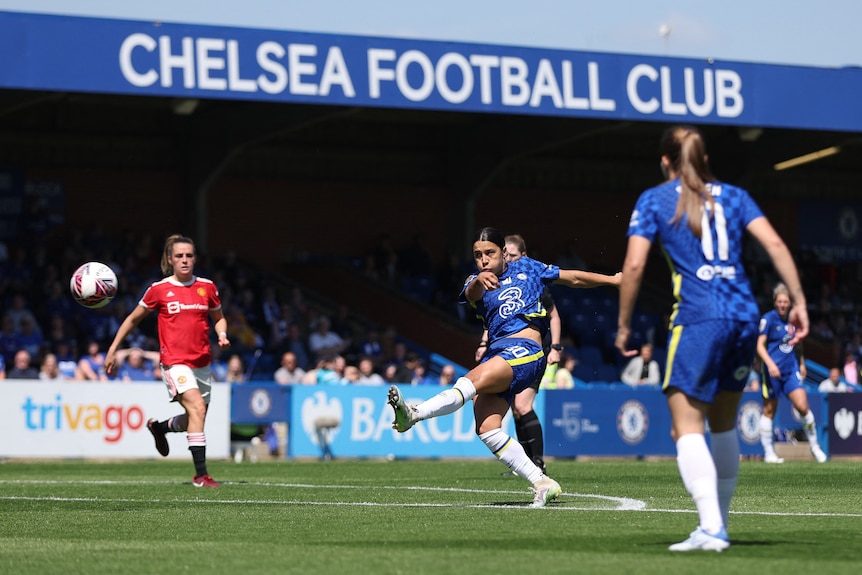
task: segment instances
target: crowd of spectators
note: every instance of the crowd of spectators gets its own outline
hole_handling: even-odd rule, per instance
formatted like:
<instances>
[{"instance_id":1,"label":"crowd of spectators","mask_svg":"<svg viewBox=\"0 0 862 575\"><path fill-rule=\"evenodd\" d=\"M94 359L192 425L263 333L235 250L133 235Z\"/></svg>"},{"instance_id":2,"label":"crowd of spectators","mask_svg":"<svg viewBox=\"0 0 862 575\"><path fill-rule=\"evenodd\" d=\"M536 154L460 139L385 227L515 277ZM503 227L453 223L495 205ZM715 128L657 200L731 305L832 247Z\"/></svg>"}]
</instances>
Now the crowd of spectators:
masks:
<instances>
[{"instance_id":1,"label":"crowd of spectators","mask_svg":"<svg viewBox=\"0 0 862 575\"><path fill-rule=\"evenodd\" d=\"M151 282L161 277L159 266L163 238L135 230L112 236L97 231L87 234L74 230L48 244L0 243L0 377L32 376L34 370L37 378L110 381L159 380L155 319L143 322L127 339L128 348L121 357L123 369L109 375L99 366L111 337ZM263 277L261 272L229 252L212 257L199 253L198 272L219 285L233 350L246 367L243 378L283 380L287 383L440 383L440 365L431 373L428 356L410 348L393 326L379 327L354 320L345 305L310 302L301 288ZM381 234L372 250L351 259L360 274L387 285L468 325L476 322L456 302L463 280L473 271L473 261L451 254L434 260L419 234L400 246L388 234ZM833 349L827 368L840 367L846 382L854 384L860 380L858 365L862 365L862 294L859 265L826 264L804 254L799 260L812 320L812 339ZM81 263L92 260L103 261L114 269L120 282L119 295L106 307L95 311L78 306L68 294L68 275ZM563 314L563 340L568 354L578 363L581 348L597 343L604 353L603 362L614 366L619 377L626 365L610 348L614 321L593 331L610 330L587 342L580 327L584 318L613 317L614 309L600 309L588 299L581 307ZM775 275L752 253L748 272L762 310L771 309ZM652 343L657 359L664 358L666 312L655 312L655 325L643 334L643 343ZM547 261L590 269L567 245L566 252ZM226 380L228 358L222 358L216 347L213 368L216 380ZM294 375L279 378L286 371Z\"/></svg>"},{"instance_id":2,"label":"crowd of spectators","mask_svg":"<svg viewBox=\"0 0 862 575\"><path fill-rule=\"evenodd\" d=\"M129 231L117 237L97 232L87 235L74 231L48 245L0 243L0 378L107 381L160 381L155 319L143 321L126 339L127 346L118 353L119 368L112 375L104 372L104 353L120 323L135 306L150 282L161 278L159 267L163 239L145 233ZM215 380L240 382L252 379L275 379L281 383L380 383L394 381L392 377L406 378L398 383L430 383L427 358L408 348L394 327L381 328L354 320L346 306L309 301L301 288L266 278L256 267L239 261L231 252L212 258L199 253L197 272L214 280L219 287L232 343L231 350L223 354L217 345L213 346L213 372ZM107 263L116 273L120 284L118 294L108 307L90 310L76 304L69 294L68 276L83 262L95 260ZM293 373L286 378L276 376L286 371ZM403 366L408 362L411 366L409 374Z\"/></svg>"}]
</instances>

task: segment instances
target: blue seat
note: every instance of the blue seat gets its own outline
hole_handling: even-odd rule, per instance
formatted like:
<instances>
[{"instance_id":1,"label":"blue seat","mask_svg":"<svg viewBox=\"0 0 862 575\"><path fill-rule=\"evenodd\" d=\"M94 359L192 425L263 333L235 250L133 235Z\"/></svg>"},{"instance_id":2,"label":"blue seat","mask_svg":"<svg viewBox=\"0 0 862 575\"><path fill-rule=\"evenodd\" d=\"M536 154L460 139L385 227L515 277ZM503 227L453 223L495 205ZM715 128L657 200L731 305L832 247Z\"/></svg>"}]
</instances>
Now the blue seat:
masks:
<instances>
[{"instance_id":1,"label":"blue seat","mask_svg":"<svg viewBox=\"0 0 862 575\"><path fill-rule=\"evenodd\" d=\"M584 365L595 366L602 365L604 362L602 350L597 346L587 345L585 346L581 346L578 350L578 360L579 364Z\"/></svg>"},{"instance_id":2,"label":"blue seat","mask_svg":"<svg viewBox=\"0 0 862 575\"><path fill-rule=\"evenodd\" d=\"M587 382L591 382L597 380L597 366L580 363L575 365L572 371L573 377Z\"/></svg>"},{"instance_id":3,"label":"blue seat","mask_svg":"<svg viewBox=\"0 0 862 575\"><path fill-rule=\"evenodd\" d=\"M618 382L620 381L620 373L617 367L612 365L602 364L596 367L596 375L598 380L605 381L609 383Z\"/></svg>"}]
</instances>

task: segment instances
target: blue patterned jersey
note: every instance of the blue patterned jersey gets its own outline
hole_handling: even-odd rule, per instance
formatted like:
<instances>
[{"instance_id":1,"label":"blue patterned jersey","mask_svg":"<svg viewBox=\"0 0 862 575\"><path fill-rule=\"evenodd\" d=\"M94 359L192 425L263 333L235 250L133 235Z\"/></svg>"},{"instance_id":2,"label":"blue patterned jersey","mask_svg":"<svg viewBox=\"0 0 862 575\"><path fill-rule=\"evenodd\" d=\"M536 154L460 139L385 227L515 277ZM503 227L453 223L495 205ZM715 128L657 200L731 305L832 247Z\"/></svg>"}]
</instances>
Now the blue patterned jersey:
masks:
<instances>
[{"instance_id":1,"label":"blue patterned jersey","mask_svg":"<svg viewBox=\"0 0 862 575\"><path fill-rule=\"evenodd\" d=\"M679 181L673 180L642 192L637 202L629 223L628 236L635 235L644 237L654 242L658 239L671 271L673 293L676 300L671 318L673 325L685 325L709 319L732 319L744 321L757 321L759 312L741 261L745 228L751 221L764 215L746 190L724 183L714 182L708 185L715 200L715 210L707 225L703 225L702 238L696 238L691 231L685 216L676 224L669 223L674 216L680 192Z\"/></svg>"},{"instance_id":2,"label":"blue patterned jersey","mask_svg":"<svg viewBox=\"0 0 862 575\"><path fill-rule=\"evenodd\" d=\"M465 282L458 301L472 306L488 331L489 342L517 333L529 326L536 326L543 338L549 329L549 313L541 301L545 286L558 279L560 271L558 266L545 264L527 257L522 257L516 261L508 263L505 271L499 278L500 288L485 292L482 299L475 302L468 302L466 298L466 288L479 273L473 273Z\"/></svg>"},{"instance_id":3,"label":"blue patterned jersey","mask_svg":"<svg viewBox=\"0 0 862 575\"><path fill-rule=\"evenodd\" d=\"M789 324L787 320L782 318L777 311L773 309L762 316L759 325L759 335L766 335L766 348L770 357L778 367L783 377L793 374L799 369L798 359L795 353L795 346L789 344L795 333L795 327Z\"/></svg>"}]
</instances>

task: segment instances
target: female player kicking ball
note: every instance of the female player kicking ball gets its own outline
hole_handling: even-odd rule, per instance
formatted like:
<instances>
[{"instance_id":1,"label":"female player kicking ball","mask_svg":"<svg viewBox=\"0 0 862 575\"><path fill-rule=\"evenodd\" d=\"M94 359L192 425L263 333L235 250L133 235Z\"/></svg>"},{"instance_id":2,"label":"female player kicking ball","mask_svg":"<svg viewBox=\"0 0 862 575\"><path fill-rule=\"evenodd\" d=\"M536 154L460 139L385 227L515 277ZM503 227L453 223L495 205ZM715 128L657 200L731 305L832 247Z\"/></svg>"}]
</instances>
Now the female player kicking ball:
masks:
<instances>
[{"instance_id":1,"label":"female player kicking ball","mask_svg":"<svg viewBox=\"0 0 862 575\"><path fill-rule=\"evenodd\" d=\"M575 288L585 288L606 285L620 285L621 273L611 276L577 270L565 270L524 257L512 262L506 262L505 240L502 233L495 228L483 228L473 242L473 253L478 271L467 279L460 297L461 303L471 306L482 320L489 336L489 344L481 363L460 379L450 388L416 406L407 404L396 385L389 388L388 401L395 411L394 429L403 433L420 421L455 412L473 398L477 434L494 455L516 474L530 481L535 495L531 507L543 507L561 493L560 484L544 474L526 454L522 446L502 430L502 422L516 394L533 384L545 369L546 361L541 342L548 329L548 314L541 301L545 285L553 283Z\"/></svg>"},{"instance_id":2,"label":"female player kicking ball","mask_svg":"<svg viewBox=\"0 0 862 575\"><path fill-rule=\"evenodd\" d=\"M158 328L162 377L171 400L181 403L185 413L161 422L150 420L146 425L155 438L156 448L163 457L169 454L169 445L164 434L170 432L187 432L188 443L196 471L192 484L196 487L217 487L221 486L208 473L206 463L206 439L204 428L210 397L211 385L209 328L211 318L218 336L218 344L222 349L230 346L227 334L227 322L223 314L218 289L212 281L194 275L195 249L192 239L175 234L166 240L161 263L162 272L168 277L154 283L149 287L136 307L121 324L107 352L104 364L109 374L115 369L117 348L127 335L151 312L158 311Z\"/></svg>"}]
</instances>

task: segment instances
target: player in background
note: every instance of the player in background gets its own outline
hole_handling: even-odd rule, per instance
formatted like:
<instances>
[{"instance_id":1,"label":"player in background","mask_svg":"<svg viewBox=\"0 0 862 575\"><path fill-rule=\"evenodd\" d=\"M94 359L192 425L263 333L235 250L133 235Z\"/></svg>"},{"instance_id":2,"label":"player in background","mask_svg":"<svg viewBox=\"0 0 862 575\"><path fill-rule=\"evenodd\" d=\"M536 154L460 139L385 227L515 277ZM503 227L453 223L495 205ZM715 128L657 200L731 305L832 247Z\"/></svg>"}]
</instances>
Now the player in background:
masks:
<instances>
[{"instance_id":1,"label":"player in background","mask_svg":"<svg viewBox=\"0 0 862 575\"><path fill-rule=\"evenodd\" d=\"M810 451L817 461L823 464L828 458L819 445L814 415L810 409L804 382L806 375L806 368L801 349L791 343L794 338L795 327L789 321L791 302L787 286L780 283L773 290L774 309L764 314L760 320L757 344L757 353L761 361L761 390L763 398L763 410L760 421L760 434L765 463L784 463L783 459L776 454L773 443L773 428L779 397L783 395L789 399L802 418L804 432L808 440Z\"/></svg>"},{"instance_id":2,"label":"player in background","mask_svg":"<svg viewBox=\"0 0 862 575\"><path fill-rule=\"evenodd\" d=\"M796 329L791 343L801 341L809 331L806 302L792 254L746 190L717 181L710 171L703 136L692 126L673 126L665 131L660 144L660 164L667 181L640 194L630 219L620 294L620 306L615 346L628 358L638 353L626 347L631 334L630 324L651 246L658 240L670 268L675 303L671 314L667 364L663 385L670 413L680 475L696 506L700 523L685 541L669 546L670 551L723 550L731 545L726 531L731 501L737 482L739 463L739 444L735 427L738 404L755 356L759 311L742 262L744 234L749 232L763 247L788 288L795 305L788 319ZM704 435L707 419L711 436L711 452Z\"/></svg>"},{"instance_id":3,"label":"player in background","mask_svg":"<svg viewBox=\"0 0 862 575\"><path fill-rule=\"evenodd\" d=\"M150 313L158 311L161 373L171 401L179 402L185 413L160 422L150 418L146 425L154 437L157 450L163 456L167 456L170 450L165 433L186 431L195 470L192 484L197 487L220 487L207 472L205 424L212 383L209 330L211 319L218 337L218 345L223 349L231 345L227 335L227 322L223 314L218 289L211 280L194 276L194 268L196 256L193 240L180 235L172 235L166 240L160 266L165 278L151 284L136 307L121 324L107 352L105 363L106 370L111 374L116 366L116 352L121 342Z\"/></svg>"},{"instance_id":4,"label":"player in background","mask_svg":"<svg viewBox=\"0 0 862 575\"><path fill-rule=\"evenodd\" d=\"M546 284L554 283L574 288L583 288L604 285L619 285L619 274L612 276L578 270L565 270L525 257L507 263L504 236L496 228L483 228L477 235L473 244L473 255L478 271L467 278L460 296L461 303L470 306L482 320L489 332L489 346L481 362L451 387L416 406L406 403L397 386L389 387L388 401L395 411L394 430L405 432L422 420L453 413L473 399L477 435L496 457L519 476L529 481L535 494L531 507L543 507L561 493L561 486L545 474L526 454L520 444L503 431L502 422L516 394L533 384L542 374L546 364L541 342L548 329L548 315L540 300Z\"/></svg>"},{"instance_id":5,"label":"player in background","mask_svg":"<svg viewBox=\"0 0 862 575\"><path fill-rule=\"evenodd\" d=\"M546 473L544 458L543 429L540 421L534 410L534 401L539 389L544 372L536 381L515 395L512 405L516 434L520 443L531 460ZM547 365L555 365L560 362L561 342L561 320L549 290L545 288L542 297L542 304L549 314L550 345L546 346L543 340ZM505 236L505 255L508 262L513 262L527 255L526 245L522 236L515 234ZM476 351L475 358L478 363L483 358L488 345L488 330L485 329Z\"/></svg>"}]
</instances>

